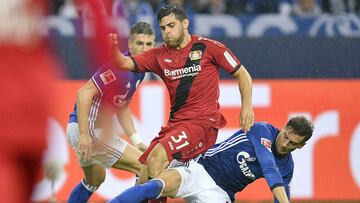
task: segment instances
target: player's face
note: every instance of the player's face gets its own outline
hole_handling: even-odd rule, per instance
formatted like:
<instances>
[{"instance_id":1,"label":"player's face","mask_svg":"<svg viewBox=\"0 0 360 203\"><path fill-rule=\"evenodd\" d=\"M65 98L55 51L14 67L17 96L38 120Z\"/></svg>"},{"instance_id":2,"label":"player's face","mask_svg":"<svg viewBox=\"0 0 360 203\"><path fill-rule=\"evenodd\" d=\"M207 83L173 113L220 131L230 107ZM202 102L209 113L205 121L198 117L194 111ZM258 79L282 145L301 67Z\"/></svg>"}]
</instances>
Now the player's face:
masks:
<instances>
[{"instance_id":1,"label":"player's face","mask_svg":"<svg viewBox=\"0 0 360 203\"><path fill-rule=\"evenodd\" d=\"M128 47L131 54L132 55L136 55L148 50L154 47L155 43L155 37L154 35L138 34L133 34L128 41Z\"/></svg>"},{"instance_id":2,"label":"player's face","mask_svg":"<svg viewBox=\"0 0 360 203\"><path fill-rule=\"evenodd\" d=\"M176 18L174 14L171 14L168 16L163 17L160 21L160 26L161 32L163 39L167 46L168 46L172 48L179 48L181 44L184 40L187 33L187 29L189 24L189 20L185 19L181 21L177 19Z\"/></svg>"},{"instance_id":3,"label":"player's face","mask_svg":"<svg viewBox=\"0 0 360 203\"><path fill-rule=\"evenodd\" d=\"M284 155L289 153L293 151L298 148L300 148L305 145L304 141L303 143L304 137L297 135L294 133L291 127L284 127L280 132L276 140L276 149L278 154Z\"/></svg>"}]
</instances>

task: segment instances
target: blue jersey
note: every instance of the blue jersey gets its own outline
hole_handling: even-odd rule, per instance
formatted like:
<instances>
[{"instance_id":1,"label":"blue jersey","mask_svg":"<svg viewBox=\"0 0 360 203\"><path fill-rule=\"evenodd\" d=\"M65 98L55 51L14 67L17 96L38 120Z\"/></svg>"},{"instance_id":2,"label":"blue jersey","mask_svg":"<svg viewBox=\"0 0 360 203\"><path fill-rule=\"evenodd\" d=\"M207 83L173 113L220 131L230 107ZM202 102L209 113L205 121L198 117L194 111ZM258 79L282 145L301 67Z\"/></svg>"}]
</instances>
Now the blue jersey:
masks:
<instances>
[{"instance_id":1,"label":"blue jersey","mask_svg":"<svg viewBox=\"0 0 360 203\"><path fill-rule=\"evenodd\" d=\"M91 78L101 94L100 96L94 97L91 109L91 112L97 112L103 102L104 103L109 104L115 107L117 106L121 107L125 102L131 99L138 85L143 81L145 74L143 73L124 71L119 70L115 67L109 63L101 66L95 74ZM77 122L77 108L76 103L74 109L70 115L69 122ZM93 114L96 115L96 113Z\"/></svg>"},{"instance_id":2,"label":"blue jersey","mask_svg":"<svg viewBox=\"0 0 360 203\"><path fill-rule=\"evenodd\" d=\"M286 192L290 199L289 188L289 184L292 178L294 165L292 157L290 153L284 156L281 156L276 153L275 146L275 141L278 134L279 130L270 124L261 122L258 122L253 125L248 133L245 133L241 130L237 132L225 141L215 145L204 154L198 157L198 162L203 165L206 170L214 180L216 184L226 191L230 198L234 201L236 193L243 190L250 183L259 178L265 177L270 189L272 189L278 186L285 186ZM278 201L274 198L276 203Z\"/></svg>"}]
</instances>

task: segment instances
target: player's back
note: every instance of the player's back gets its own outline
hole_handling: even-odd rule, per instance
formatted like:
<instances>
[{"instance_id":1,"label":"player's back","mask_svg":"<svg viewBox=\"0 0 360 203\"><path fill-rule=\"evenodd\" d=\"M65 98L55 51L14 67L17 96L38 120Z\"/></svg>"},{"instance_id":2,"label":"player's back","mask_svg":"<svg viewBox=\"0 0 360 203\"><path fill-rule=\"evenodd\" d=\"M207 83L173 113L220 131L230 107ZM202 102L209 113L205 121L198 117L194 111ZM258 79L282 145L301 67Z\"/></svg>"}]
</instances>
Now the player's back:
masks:
<instances>
[{"instance_id":1,"label":"player's back","mask_svg":"<svg viewBox=\"0 0 360 203\"><path fill-rule=\"evenodd\" d=\"M264 177L263 170L258 158L259 154L259 150L255 150L254 143L261 139L265 135L268 140L272 143L274 143L279 130L267 123L258 123L260 122L254 124L250 131L246 134L241 130L236 133L226 140L209 149L205 154L198 158L198 162L203 165L206 170L218 185L227 192L230 198L234 198L235 193L242 190L256 179ZM289 165L291 169L292 163L291 155L279 158L273 157L272 153L270 153L276 163L281 165L280 171L288 171Z\"/></svg>"}]
</instances>

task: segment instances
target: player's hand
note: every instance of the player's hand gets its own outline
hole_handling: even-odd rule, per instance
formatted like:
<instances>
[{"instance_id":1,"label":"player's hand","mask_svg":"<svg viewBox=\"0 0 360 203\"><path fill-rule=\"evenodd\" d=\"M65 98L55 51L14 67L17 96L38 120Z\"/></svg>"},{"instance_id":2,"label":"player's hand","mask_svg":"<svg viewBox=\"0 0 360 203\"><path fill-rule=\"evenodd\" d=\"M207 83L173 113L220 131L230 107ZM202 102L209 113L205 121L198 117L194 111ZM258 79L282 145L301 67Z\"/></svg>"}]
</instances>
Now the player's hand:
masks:
<instances>
[{"instance_id":1,"label":"player's hand","mask_svg":"<svg viewBox=\"0 0 360 203\"><path fill-rule=\"evenodd\" d=\"M145 152L148 147L148 146L143 143L138 143L140 144L135 145L136 148L142 152Z\"/></svg>"},{"instance_id":2,"label":"player's hand","mask_svg":"<svg viewBox=\"0 0 360 203\"><path fill-rule=\"evenodd\" d=\"M86 161L90 160L91 154L91 148L92 142L90 137L88 136L90 135L80 135L79 145L78 145L77 149L80 155L80 158Z\"/></svg>"},{"instance_id":3,"label":"player's hand","mask_svg":"<svg viewBox=\"0 0 360 203\"><path fill-rule=\"evenodd\" d=\"M118 37L116 33L111 33L109 34L110 44L111 48L116 49L118 49Z\"/></svg>"},{"instance_id":4,"label":"player's hand","mask_svg":"<svg viewBox=\"0 0 360 203\"><path fill-rule=\"evenodd\" d=\"M252 126L253 126L254 122L254 113L252 108L251 105L242 105L240 115L240 126L241 126L243 131L245 132L249 131Z\"/></svg>"}]
</instances>

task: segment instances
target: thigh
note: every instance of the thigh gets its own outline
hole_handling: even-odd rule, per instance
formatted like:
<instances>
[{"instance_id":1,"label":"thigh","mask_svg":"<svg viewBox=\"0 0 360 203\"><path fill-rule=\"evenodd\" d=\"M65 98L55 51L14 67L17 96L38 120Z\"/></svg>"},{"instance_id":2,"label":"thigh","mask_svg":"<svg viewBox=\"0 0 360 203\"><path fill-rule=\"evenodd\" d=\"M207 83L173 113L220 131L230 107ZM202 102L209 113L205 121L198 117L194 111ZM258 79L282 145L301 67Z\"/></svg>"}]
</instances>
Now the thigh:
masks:
<instances>
[{"instance_id":1,"label":"thigh","mask_svg":"<svg viewBox=\"0 0 360 203\"><path fill-rule=\"evenodd\" d=\"M91 156L90 160L84 161L86 160L81 159L81 156L77 150L76 151L79 141L80 133L78 123L73 122L68 124L66 130L68 141L76 154L81 167L85 167L89 166L93 164L100 164L107 168L112 167L121 157L127 147L128 143L119 137L114 135L107 143L103 142L102 133L102 129L95 129L91 131L91 138L93 143L92 145Z\"/></svg>"},{"instance_id":2,"label":"thigh","mask_svg":"<svg viewBox=\"0 0 360 203\"><path fill-rule=\"evenodd\" d=\"M138 175L139 175L141 166L141 164L138 160L142 153L134 147L133 146L128 144L125 149L120 158L121 159L118 159L112 167L114 168L126 170L134 173Z\"/></svg>"},{"instance_id":3,"label":"thigh","mask_svg":"<svg viewBox=\"0 0 360 203\"><path fill-rule=\"evenodd\" d=\"M187 166L182 166L173 168L178 171L181 176L181 182L177 194L174 196L177 198L184 198L187 202L196 203L206 203L231 202L231 201L226 192L219 187L205 170L202 165L197 163L191 160Z\"/></svg>"}]
</instances>

